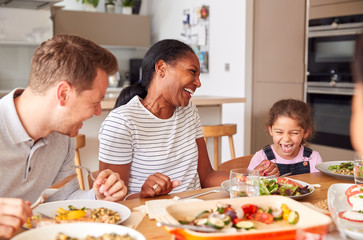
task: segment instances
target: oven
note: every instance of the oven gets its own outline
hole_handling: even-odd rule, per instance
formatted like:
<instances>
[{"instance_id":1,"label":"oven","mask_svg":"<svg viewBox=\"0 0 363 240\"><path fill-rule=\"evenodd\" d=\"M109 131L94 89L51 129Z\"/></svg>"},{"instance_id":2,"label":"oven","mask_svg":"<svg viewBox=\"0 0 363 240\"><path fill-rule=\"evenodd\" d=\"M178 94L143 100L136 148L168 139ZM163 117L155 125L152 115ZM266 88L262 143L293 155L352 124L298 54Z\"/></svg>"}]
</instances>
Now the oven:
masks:
<instances>
[{"instance_id":1,"label":"oven","mask_svg":"<svg viewBox=\"0 0 363 240\"><path fill-rule=\"evenodd\" d=\"M314 19L309 21L308 41L307 52L307 74L305 92L305 98L312 108L313 112L315 127L315 136L312 143L327 146L346 149L352 149L350 141L350 129L351 103L354 87L351 65L354 55L355 44L358 34L362 33L363 25L363 14L359 15L345 16L332 18Z\"/></svg>"}]
</instances>

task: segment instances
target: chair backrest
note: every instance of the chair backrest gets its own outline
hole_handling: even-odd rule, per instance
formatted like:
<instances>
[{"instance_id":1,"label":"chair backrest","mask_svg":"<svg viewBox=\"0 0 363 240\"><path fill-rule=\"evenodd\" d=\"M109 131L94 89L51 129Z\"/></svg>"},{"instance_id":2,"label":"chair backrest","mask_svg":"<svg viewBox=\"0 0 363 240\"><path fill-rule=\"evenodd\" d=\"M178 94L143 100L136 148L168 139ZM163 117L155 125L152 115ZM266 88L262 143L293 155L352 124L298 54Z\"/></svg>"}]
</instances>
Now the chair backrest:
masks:
<instances>
[{"instance_id":1,"label":"chair backrest","mask_svg":"<svg viewBox=\"0 0 363 240\"><path fill-rule=\"evenodd\" d=\"M81 166L80 154L79 153L79 148L81 148L85 146L85 135L83 134L78 134L76 137L76 149L74 162L76 166ZM76 170L78 182L79 182L80 188L81 190L85 190L83 176L82 169L77 168Z\"/></svg>"},{"instance_id":2,"label":"chair backrest","mask_svg":"<svg viewBox=\"0 0 363 240\"><path fill-rule=\"evenodd\" d=\"M248 155L232 159L222 163L219 165L219 169L220 171L230 173L231 168L232 169L241 168L247 168L249 165L250 161L254 155L252 154L253 155Z\"/></svg>"},{"instance_id":3,"label":"chair backrest","mask_svg":"<svg viewBox=\"0 0 363 240\"><path fill-rule=\"evenodd\" d=\"M235 159L235 152L233 140L233 135L236 134L237 130L237 125L235 124L222 124L220 125L206 125L202 126L202 129L205 141L207 142L207 138L213 137L214 139L214 161L213 166L215 170L218 170L219 160L219 138L223 136L228 136L229 140L230 152L232 160L234 157Z\"/></svg>"}]
</instances>

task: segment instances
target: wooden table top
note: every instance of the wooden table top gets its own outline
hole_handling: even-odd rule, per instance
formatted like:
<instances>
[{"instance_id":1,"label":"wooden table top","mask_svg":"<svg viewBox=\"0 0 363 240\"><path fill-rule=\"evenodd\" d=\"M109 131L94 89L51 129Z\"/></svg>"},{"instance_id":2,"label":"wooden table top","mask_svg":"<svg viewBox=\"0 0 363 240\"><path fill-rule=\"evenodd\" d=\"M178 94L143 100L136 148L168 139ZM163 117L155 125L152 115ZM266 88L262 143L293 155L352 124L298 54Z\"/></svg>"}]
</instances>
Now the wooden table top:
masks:
<instances>
[{"instance_id":1,"label":"wooden table top","mask_svg":"<svg viewBox=\"0 0 363 240\"><path fill-rule=\"evenodd\" d=\"M300 200L304 202L309 202L313 204L323 200L327 199L327 192L330 186L335 183L354 183L352 179L351 181L345 180L337 179L322 173L318 172L319 173L311 173L292 176L289 177L298 180L303 181L310 184L319 184L322 186L319 188L315 188L314 193ZM136 229L144 235L146 239L168 240L172 239L173 236L165 231L164 229L156 226L156 220L150 220L147 214ZM130 208L131 210L135 207L145 204L145 201L153 200L158 199L172 199L174 196L185 197L190 195L207 191L214 189L221 188L219 187L215 187L213 188L208 188L196 190L163 196L151 199L150 198L142 199L137 199L127 200L120 203ZM198 197L199 199L210 200L218 199L223 198L229 198L229 193L225 191L220 191L222 192L212 193Z\"/></svg>"},{"instance_id":2,"label":"wooden table top","mask_svg":"<svg viewBox=\"0 0 363 240\"><path fill-rule=\"evenodd\" d=\"M319 172L317 173L311 173L298 175L289 177L298 180L303 181L310 184L319 184L322 186L319 188L315 188L314 193L302 199L301 202L309 202L313 204L323 200L327 199L327 192L329 188L332 184L339 183L354 183L352 179L351 181L345 180L337 179ZM167 232L162 228L156 226L156 221L149 219L148 215L146 215L137 227L136 230L140 232L144 235L147 240L167 240L174 239L172 235ZM144 198L132 199L120 202L122 204L126 206L131 210L134 208L145 204L146 201L154 200L159 199L171 199L176 196L181 197L186 197L191 195L208 191L214 189L220 189L220 187L209 188L201 189L179 193L166 195L154 198ZM221 191L219 192L215 192L200 196L199 199L208 200L212 200L225 198L229 198L229 193L225 191ZM335 237L328 239L340 239L337 233L335 233ZM19 233L25 230L20 230ZM0 237L0 240L4 239Z\"/></svg>"}]
</instances>

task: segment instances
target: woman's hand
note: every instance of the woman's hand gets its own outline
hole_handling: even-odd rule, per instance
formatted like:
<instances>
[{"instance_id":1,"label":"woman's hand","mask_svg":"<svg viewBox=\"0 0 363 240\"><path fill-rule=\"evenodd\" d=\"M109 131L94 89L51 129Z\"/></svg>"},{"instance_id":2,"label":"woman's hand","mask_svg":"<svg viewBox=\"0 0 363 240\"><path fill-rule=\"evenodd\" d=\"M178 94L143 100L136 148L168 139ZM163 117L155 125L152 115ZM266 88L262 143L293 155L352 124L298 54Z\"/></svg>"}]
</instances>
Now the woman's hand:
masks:
<instances>
[{"instance_id":1,"label":"woman's hand","mask_svg":"<svg viewBox=\"0 0 363 240\"><path fill-rule=\"evenodd\" d=\"M127 189L124 183L120 178L119 174L114 172L110 169L106 169L106 170L101 171L98 175L93 185L93 187L96 197L96 199L101 200L112 201L114 202L122 200L125 196L127 192Z\"/></svg>"},{"instance_id":2,"label":"woman's hand","mask_svg":"<svg viewBox=\"0 0 363 240\"><path fill-rule=\"evenodd\" d=\"M144 198L149 197L154 197L156 196L168 194L173 189L178 186L179 186L181 182L179 180L175 180L171 181L169 177L163 174L159 173L155 173L155 174L149 176L146 180L141 189L140 196Z\"/></svg>"},{"instance_id":3,"label":"woman's hand","mask_svg":"<svg viewBox=\"0 0 363 240\"><path fill-rule=\"evenodd\" d=\"M272 162L268 160L264 160L257 166L253 169L259 171L259 175L262 176L269 176L273 175L277 176L281 175L279 173L278 167Z\"/></svg>"},{"instance_id":4,"label":"woman's hand","mask_svg":"<svg viewBox=\"0 0 363 240\"><path fill-rule=\"evenodd\" d=\"M30 202L15 198L0 198L0 237L10 238L27 220L28 218L32 216L32 212L30 208Z\"/></svg>"}]
</instances>

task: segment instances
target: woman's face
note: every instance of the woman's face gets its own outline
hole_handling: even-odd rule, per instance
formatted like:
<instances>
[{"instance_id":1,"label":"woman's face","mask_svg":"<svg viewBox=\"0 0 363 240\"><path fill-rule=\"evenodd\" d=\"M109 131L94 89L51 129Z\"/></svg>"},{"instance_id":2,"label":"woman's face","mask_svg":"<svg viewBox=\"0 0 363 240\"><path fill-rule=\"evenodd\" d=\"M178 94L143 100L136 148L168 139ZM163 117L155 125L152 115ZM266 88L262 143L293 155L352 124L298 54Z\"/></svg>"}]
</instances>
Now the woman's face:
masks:
<instances>
[{"instance_id":1,"label":"woman's face","mask_svg":"<svg viewBox=\"0 0 363 240\"><path fill-rule=\"evenodd\" d=\"M358 153L363 154L363 82L358 82L360 83L356 83L354 94L352 101L352 112L350 128L351 142L353 146L353 147Z\"/></svg>"},{"instance_id":2,"label":"woman's face","mask_svg":"<svg viewBox=\"0 0 363 240\"><path fill-rule=\"evenodd\" d=\"M166 90L164 96L171 105L176 106L187 106L191 97L194 93L196 89L200 87L201 85L199 78L200 72L200 66L199 61L197 57L194 53L189 52L185 55L186 56L176 60L173 64L166 64L165 79L167 81L164 81Z\"/></svg>"}]
</instances>

